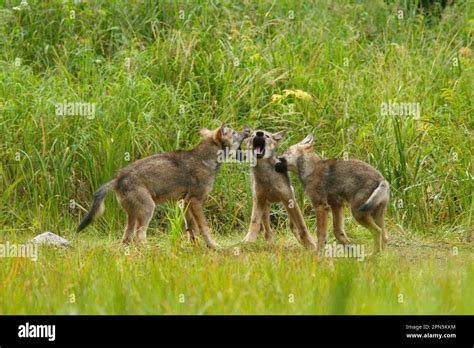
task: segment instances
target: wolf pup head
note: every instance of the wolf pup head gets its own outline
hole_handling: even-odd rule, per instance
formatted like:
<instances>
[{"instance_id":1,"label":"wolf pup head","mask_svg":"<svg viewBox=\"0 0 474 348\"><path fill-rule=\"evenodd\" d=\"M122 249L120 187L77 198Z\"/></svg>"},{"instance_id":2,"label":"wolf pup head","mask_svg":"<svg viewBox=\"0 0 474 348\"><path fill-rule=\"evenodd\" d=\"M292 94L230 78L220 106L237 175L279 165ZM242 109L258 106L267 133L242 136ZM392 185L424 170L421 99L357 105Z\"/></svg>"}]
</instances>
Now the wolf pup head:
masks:
<instances>
[{"instance_id":1,"label":"wolf pup head","mask_svg":"<svg viewBox=\"0 0 474 348\"><path fill-rule=\"evenodd\" d=\"M313 151L312 146L314 138L312 134L309 134L300 142L289 147L287 151L282 155L277 157L278 162L275 165L275 170L278 172L284 172L288 171L296 172L298 159L305 154Z\"/></svg>"},{"instance_id":2,"label":"wolf pup head","mask_svg":"<svg viewBox=\"0 0 474 348\"><path fill-rule=\"evenodd\" d=\"M264 159L271 158L276 156L276 150L285 136L286 131L281 131L276 133L272 133L265 131L261 130L257 130L252 132L246 141L248 145L250 150L258 160Z\"/></svg>"}]
</instances>

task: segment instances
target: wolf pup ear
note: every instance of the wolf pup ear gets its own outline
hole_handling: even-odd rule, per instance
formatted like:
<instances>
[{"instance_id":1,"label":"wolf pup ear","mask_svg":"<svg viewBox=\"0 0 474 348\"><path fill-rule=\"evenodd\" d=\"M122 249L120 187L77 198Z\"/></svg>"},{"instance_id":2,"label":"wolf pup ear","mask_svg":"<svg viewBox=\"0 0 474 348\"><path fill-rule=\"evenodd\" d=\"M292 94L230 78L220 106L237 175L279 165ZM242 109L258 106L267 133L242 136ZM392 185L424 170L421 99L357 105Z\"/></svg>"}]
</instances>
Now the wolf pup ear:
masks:
<instances>
[{"instance_id":1,"label":"wolf pup ear","mask_svg":"<svg viewBox=\"0 0 474 348\"><path fill-rule=\"evenodd\" d=\"M206 128L201 128L199 131L200 136L203 138L207 138L212 137L213 132L210 130Z\"/></svg>"},{"instance_id":2,"label":"wolf pup ear","mask_svg":"<svg viewBox=\"0 0 474 348\"><path fill-rule=\"evenodd\" d=\"M215 129L213 133L213 139L216 144L221 145L223 141L223 135L224 137L227 133L227 127L223 123L219 128Z\"/></svg>"},{"instance_id":3,"label":"wolf pup ear","mask_svg":"<svg viewBox=\"0 0 474 348\"><path fill-rule=\"evenodd\" d=\"M314 139L313 135L311 133L307 135L300 143L302 145L308 146L308 147L312 146Z\"/></svg>"},{"instance_id":4,"label":"wolf pup ear","mask_svg":"<svg viewBox=\"0 0 474 348\"><path fill-rule=\"evenodd\" d=\"M276 133L274 133L272 135L273 139L275 140L277 145L279 145L286 134L286 131L284 130Z\"/></svg>"},{"instance_id":5,"label":"wolf pup ear","mask_svg":"<svg viewBox=\"0 0 474 348\"><path fill-rule=\"evenodd\" d=\"M313 143L314 139L313 134L309 133L303 140L301 140L300 144L303 148L304 149L308 151L312 151L311 150L313 146Z\"/></svg>"}]
</instances>

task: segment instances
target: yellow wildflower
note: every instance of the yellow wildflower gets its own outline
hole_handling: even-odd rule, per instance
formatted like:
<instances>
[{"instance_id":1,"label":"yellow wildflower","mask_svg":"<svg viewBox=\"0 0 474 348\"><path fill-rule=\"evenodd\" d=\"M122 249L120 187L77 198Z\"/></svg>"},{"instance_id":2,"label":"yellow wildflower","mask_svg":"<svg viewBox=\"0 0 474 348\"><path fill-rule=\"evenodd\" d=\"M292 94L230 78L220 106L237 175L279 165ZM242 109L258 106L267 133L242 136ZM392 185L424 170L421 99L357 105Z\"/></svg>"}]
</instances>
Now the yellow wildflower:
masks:
<instances>
[{"instance_id":1,"label":"yellow wildflower","mask_svg":"<svg viewBox=\"0 0 474 348\"><path fill-rule=\"evenodd\" d=\"M304 91L299 89L293 90L289 89L285 89L283 95L278 94L274 94L272 97L272 101L273 103L277 103L288 98L290 96L292 96L298 99L305 100L312 100L313 98L310 94Z\"/></svg>"},{"instance_id":2,"label":"yellow wildflower","mask_svg":"<svg viewBox=\"0 0 474 348\"><path fill-rule=\"evenodd\" d=\"M277 94L273 94L272 97L272 103L277 103L286 98L285 96Z\"/></svg>"},{"instance_id":3,"label":"yellow wildflower","mask_svg":"<svg viewBox=\"0 0 474 348\"><path fill-rule=\"evenodd\" d=\"M286 89L284 91L286 97L291 95L297 98L298 99L307 100L311 100L312 98L312 96L306 92L302 90L298 89L294 90Z\"/></svg>"},{"instance_id":4,"label":"yellow wildflower","mask_svg":"<svg viewBox=\"0 0 474 348\"><path fill-rule=\"evenodd\" d=\"M260 61L262 58L260 54L258 53L255 54L250 57L251 62L252 61Z\"/></svg>"}]
</instances>

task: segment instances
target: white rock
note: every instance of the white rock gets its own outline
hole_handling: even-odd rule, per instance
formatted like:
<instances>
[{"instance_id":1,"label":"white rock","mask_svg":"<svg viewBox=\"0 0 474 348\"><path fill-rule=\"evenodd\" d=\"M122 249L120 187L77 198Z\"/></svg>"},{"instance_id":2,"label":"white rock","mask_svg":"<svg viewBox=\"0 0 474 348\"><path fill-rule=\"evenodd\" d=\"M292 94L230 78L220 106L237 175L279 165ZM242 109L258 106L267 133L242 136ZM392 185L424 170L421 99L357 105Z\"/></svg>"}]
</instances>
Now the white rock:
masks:
<instances>
[{"instance_id":1,"label":"white rock","mask_svg":"<svg viewBox=\"0 0 474 348\"><path fill-rule=\"evenodd\" d=\"M51 232L45 232L33 238L30 242L32 243L39 244L54 245L67 246L71 246L70 242L63 238Z\"/></svg>"}]
</instances>

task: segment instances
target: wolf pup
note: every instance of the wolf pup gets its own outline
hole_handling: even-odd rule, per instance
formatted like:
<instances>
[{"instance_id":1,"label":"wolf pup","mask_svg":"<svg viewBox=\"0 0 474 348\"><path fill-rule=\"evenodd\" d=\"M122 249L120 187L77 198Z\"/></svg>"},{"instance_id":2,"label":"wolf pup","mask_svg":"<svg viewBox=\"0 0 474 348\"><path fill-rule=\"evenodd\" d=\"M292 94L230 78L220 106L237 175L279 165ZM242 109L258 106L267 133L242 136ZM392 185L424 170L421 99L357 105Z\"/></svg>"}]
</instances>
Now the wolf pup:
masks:
<instances>
[{"instance_id":1,"label":"wolf pup","mask_svg":"<svg viewBox=\"0 0 474 348\"><path fill-rule=\"evenodd\" d=\"M214 249L218 246L211 236L209 227L203 212L203 203L208 194L212 190L214 181L221 165L219 159L222 151L229 153L238 153L243 139L250 134L250 129L239 133L223 125L215 130L201 129L200 133L202 140L195 148L189 151L176 151L149 156L133 163L124 168L110 181L102 186L95 192L90 209L78 227L78 232L90 224L92 220L101 215L104 209L104 198L109 191L115 191L118 200L128 216L127 223L122 242L127 245L134 236L141 242L146 241L146 231L153 214L155 205L166 201L183 199L186 206L185 219L190 238L194 243L196 232L200 232L208 247Z\"/></svg>"},{"instance_id":2,"label":"wolf pup","mask_svg":"<svg viewBox=\"0 0 474 348\"><path fill-rule=\"evenodd\" d=\"M353 217L363 226L370 230L374 237L374 253L378 253L386 244L388 240L384 224L384 214L389 198L389 184L379 172L368 164L357 160L322 160L312 151L313 135L308 135L303 141L290 147L283 155L278 157L278 161L275 166L277 172L285 172L289 170L297 174L304 187L305 193L309 196L316 211L317 218L318 252L323 250L327 236L327 216L330 207L332 211L334 232L337 241L347 245L348 240L344 230L344 222L343 209L345 201L350 204Z\"/></svg>"},{"instance_id":3,"label":"wolf pup","mask_svg":"<svg viewBox=\"0 0 474 348\"><path fill-rule=\"evenodd\" d=\"M279 202L283 203L288 213L290 221L290 228L298 240L306 247L315 251L316 247L308 232L293 192L287 172L277 173L274 168L277 161L276 156L276 148L281 142L285 134L285 130L274 134L261 130L257 130L246 140L249 145L249 149L256 158L256 165L251 167L252 181L253 203L250 227L248 233L244 239L244 242L250 242L255 240L258 236L262 221L264 226L266 240L272 240L272 232L270 224L269 207L272 202Z\"/></svg>"}]
</instances>

